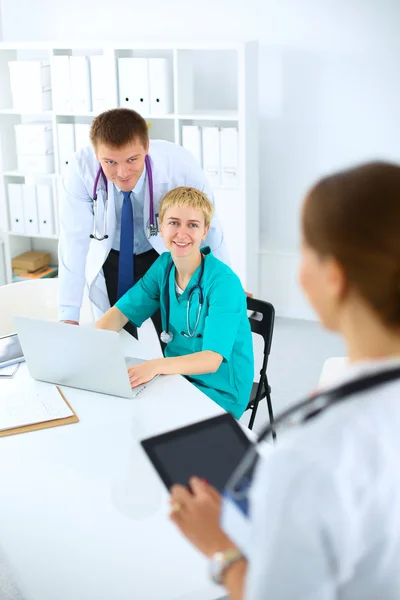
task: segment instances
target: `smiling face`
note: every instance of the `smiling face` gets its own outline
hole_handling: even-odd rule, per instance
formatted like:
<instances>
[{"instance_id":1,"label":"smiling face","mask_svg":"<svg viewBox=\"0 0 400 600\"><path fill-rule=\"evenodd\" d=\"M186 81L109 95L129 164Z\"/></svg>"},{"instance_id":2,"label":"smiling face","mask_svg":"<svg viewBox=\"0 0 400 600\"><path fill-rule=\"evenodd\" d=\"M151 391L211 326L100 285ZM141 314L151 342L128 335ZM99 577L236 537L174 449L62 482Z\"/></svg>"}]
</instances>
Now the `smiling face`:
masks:
<instances>
[{"instance_id":1,"label":"smiling face","mask_svg":"<svg viewBox=\"0 0 400 600\"><path fill-rule=\"evenodd\" d=\"M202 210L187 206L183 207L175 205L167 209L160 224L160 232L164 240L165 245L174 258L182 258L190 256L194 253L199 251L201 243L205 238L209 229L205 224L205 218Z\"/></svg>"},{"instance_id":2,"label":"smiling face","mask_svg":"<svg viewBox=\"0 0 400 600\"><path fill-rule=\"evenodd\" d=\"M135 186L143 172L145 159L148 152L148 146L145 148L138 138L132 142L124 146L115 148L104 144L99 144L96 148L96 155L100 163L107 178L113 182L117 187L123 191L131 191Z\"/></svg>"}]
</instances>

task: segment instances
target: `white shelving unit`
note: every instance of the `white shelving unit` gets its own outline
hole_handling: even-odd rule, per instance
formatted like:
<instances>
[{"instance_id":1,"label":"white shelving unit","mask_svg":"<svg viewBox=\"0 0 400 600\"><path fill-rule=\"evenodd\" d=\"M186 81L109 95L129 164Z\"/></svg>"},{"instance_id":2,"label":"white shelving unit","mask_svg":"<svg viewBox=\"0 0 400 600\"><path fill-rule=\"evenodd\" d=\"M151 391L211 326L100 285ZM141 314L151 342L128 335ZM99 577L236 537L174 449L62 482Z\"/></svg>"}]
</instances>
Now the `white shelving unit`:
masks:
<instances>
[{"instance_id":1,"label":"white shelving unit","mask_svg":"<svg viewBox=\"0 0 400 600\"><path fill-rule=\"evenodd\" d=\"M55 44L1 43L0 48L0 237L4 243L5 282L12 282L11 258L27 250L41 250L51 252L53 261L57 262L58 216L61 177L57 128L61 123L90 124L97 113L90 111L78 113L70 112L16 110L13 106L8 62L17 60L41 60L50 62L51 81L56 81L54 57L62 55L73 56L103 55L104 59L104 93L106 108L120 107L118 75L118 58L130 57L167 59L172 95L173 112L166 114L142 114L150 124L150 137L182 144L182 126L193 125L200 127L236 128L238 132L238 175L232 187L213 185L218 213L223 226L233 268L239 275L247 291L258 294L259 208L258 138L258 61L257 42L238 43L148 44L115 45ZM54 206L55 225L53 234L47 237L14 232L11 227L8 183L23 183L44 184L51 187ZM48 174L38 173L30 174L18 171L14 125L33 123L50 124L53 134L55 172Z\"/></svg>"}]
</instances>

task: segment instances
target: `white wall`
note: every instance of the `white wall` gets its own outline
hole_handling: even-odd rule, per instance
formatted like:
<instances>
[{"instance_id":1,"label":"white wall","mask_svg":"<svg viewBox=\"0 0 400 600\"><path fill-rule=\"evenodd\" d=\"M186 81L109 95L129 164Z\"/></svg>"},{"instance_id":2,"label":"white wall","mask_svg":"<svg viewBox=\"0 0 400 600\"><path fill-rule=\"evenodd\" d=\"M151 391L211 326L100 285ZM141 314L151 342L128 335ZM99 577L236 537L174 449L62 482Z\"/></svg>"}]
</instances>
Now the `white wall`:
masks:
<instances>
[{"instance_id":1,"label":"white wall","mask_svg":"<svg viewBox=\"0 0 400 600\"><path fill-rule=\"evenodd\" d=\"M136 1L118 0L37 0L0 0L3 17L3 36L5 41L46 40L123 41L155 37L164 39L225 38L257 39L260 43L260 70L261 270L263 295L275 303L279 314L308 318L312 316L302 299L296 283L299 209L304 192L317 177L330 170L365 159L378 157L400 160L400 79L398 72L400 53L400 2L396 0L221 0L169 0ZM24 5L24 16L21 20L21 1Z\"/></svg>"}]
</instances>

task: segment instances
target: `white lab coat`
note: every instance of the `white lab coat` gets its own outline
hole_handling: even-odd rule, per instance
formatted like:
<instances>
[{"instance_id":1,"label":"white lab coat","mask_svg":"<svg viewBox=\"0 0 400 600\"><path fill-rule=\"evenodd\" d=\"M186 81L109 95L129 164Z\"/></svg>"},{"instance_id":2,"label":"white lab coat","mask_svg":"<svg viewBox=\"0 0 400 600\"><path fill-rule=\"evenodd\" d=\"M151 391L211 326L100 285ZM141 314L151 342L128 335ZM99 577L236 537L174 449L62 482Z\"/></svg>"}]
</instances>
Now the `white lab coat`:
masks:
<instances>
[{"instance_id":1,"label":"white lab coat","mask_svg":"<svg viewBox=\"0 0 400 600\"><path fill-rule=\"evenodd\" d=\"M59 272L59 305L81 307L85 283L88 287L89 297L93 304L96 318L100 317L110 307L102 267L112 247L116 225L114 193L115 187L108 181L108 192L107 239L102 241L93 240L89 237L93 230L93 186L99 164L92 147L87 147L75 153L63 184L63 195L60 207ZM155 214L158 213L160 201L167 192L179 186L192 186L202 191L213 201L213 193L203 171L189 152L177 144L159 140L150 140L149 154L153 176L153 190ZM217 216L214 216L204 245L209 245L216 256L224 262L229 262L222 229ZM103 235L105 188L102 178L99 182L97 216L97 229L99 238ZM162 236L158 235L149 238L149 242L158 253L166 251ZM144 209L144 223L149 224L149 190L146 176L146 187Z\"/></svg>"},{"instance_id":2,"label":"white lab coat","mask_svg":"<svg viewBox=\"0 0 400 600\"><path fill-rule=\"evenodd\" d=\"M246 600L262 600L267 597L276 600L398 600L400 596L400 472L399 468L400 446L400 381L397 380L350 397L302 426L279 437L274 451L260 460L250 496L251 530L251 543L245 595ZM388 368L400 365L397 359L354 364L347 367L335 385ZM235 533L226 528L228 535Z\"/></svg>"}]
</instances>

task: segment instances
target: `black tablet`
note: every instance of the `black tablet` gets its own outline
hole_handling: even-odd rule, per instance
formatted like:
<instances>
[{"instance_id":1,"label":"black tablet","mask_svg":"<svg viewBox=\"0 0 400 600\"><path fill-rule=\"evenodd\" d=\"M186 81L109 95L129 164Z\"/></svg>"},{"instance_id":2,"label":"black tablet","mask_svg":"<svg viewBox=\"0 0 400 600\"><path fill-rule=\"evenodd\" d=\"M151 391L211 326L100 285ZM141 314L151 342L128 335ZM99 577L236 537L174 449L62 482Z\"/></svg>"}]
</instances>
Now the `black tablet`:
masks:
<instances>
[{"instance_id":1,"label":"black tablet","mask_svg":"<svg viewBox=\"0 0 400 600\"><path fill-rule=\"evenodd\" d=\"M191 476L196 476L205 479L218 490L222 491L229 478L251 444L238 422L229 414L225 414L146 439L140 442L168 490L174 484L179 483L187 486Z\"/></svg>"}]
</instances>

